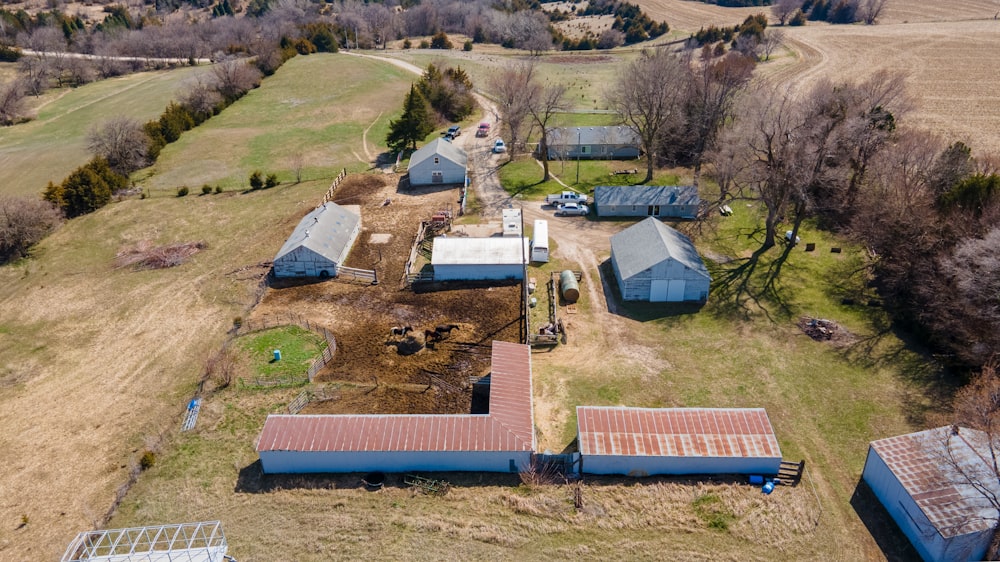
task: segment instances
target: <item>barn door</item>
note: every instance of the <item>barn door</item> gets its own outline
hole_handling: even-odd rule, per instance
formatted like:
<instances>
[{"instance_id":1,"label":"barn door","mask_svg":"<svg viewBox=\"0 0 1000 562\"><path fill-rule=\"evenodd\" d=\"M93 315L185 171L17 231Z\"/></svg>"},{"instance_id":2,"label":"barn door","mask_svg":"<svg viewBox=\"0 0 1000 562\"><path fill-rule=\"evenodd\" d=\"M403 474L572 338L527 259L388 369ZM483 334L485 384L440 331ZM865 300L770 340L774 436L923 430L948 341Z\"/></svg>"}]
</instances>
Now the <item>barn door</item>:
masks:
<instances>
[{"instance_id":1,"label":"barn door","mask_svg":"<svg viewBox=\"0 0 1000 562\"><path fill-rule=\"evenodd\" d=\"M669 283L668 280L658 279L654 279L651 283L650 295L649 302L664 302L668 300L668 287Z\"/></svg>"},{"instance_id":2,"label":"barn door","mask_svg":"<svg viewBox=\"0 0 1000 562\"><path fill-rule=\"evenodd\" d=\"M685 280L671 280L669 283L669 288L666 300L669 302L680 302L684 300L684 297L686 285Z\"/></svg>"}]
</instances>

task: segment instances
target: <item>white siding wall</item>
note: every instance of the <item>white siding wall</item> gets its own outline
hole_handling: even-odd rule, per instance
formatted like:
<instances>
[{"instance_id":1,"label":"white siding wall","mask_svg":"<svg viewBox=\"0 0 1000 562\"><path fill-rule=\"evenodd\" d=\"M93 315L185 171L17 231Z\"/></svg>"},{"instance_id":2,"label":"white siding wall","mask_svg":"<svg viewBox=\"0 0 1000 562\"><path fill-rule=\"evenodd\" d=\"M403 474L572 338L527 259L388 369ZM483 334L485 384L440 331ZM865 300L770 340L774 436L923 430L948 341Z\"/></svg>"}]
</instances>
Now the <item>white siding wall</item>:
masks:
<instances>
[{"instance_id":1,"label":"white siding wall","mask_svg":"<svg viewBox=\"0 0 1000 562\"><path fill-rule=\"evenodd\" d=\"M691 218L696 217L697 207L692 205L660 205L659 212L653 215L649 215L649 205L600 205L596 207L597 216L654 216L664 218Z\"/></svg>"},{"instance_id":2,"label":"white siding wall","mask_svg":"<svg viewBox=\"0 0 1000 562\"><path fill-rule=\"evenodd\" d=\"M638 273L623 282L616 263L615 267L616 277L619 281L619 286L623 294L623 299L627 301L632 300L646 301L650 299L652 279L684 279L685 283L684 301L699 301L707 297L711 281L696 271L688 268L676 260L668 259L648 269Z\"/></svg>"},{"instance_id":3,"label":"white siding wall","mask_svg":"<svg viewBox=\"0 0 1000 562\"><path fill-rule=\"evenodd\" d=\"M437 184L464 184L466 173L466 169L462 166L442 157L439 157L439 163L435 165L433 157L422 162L408 170L411 185L431 185L436 183L432 181L432 176L434 172L441 172L443 177L443 181Z\"/></svg>"},{"instance_id":4,"label":"white siding wall","mask_svg":"<svg viewBox=\"0 0 1000 562\"><path fill-rule=\"evenodd\" d=\"M464 280L492 280L519 279L523 278L523 266L518 264L504 265L495 264L489 265L465 264L447 265L434 265L434 281Z\"/></svg>"},{"instance_id":5,"label":"white siding wall","mask_svg":"<svg viewBox=\"0 0 1000 562\"><path fill-rule=\"evenodd\" d=\"M511 461L515 472L527 467L530 462L530 452L317 452L285 451L262 451L259 453L264 474L287 473L325 473L364 472L376 470L387 472L426 471L466 471L511 472Z\"/></svg>"},{"instance_id":6,"label":"white siding wall","mask_svg":"<svg viewBox=\"0 0 1000 562\"><path fill-rule=\"evenodd\" d=\"M870 447L863 472L862 477L899 527L925 561L951 560L982 560L989 545L992 533L987 531L956 536L946 539L936 530L899 481L874 449Z\"/></svg>"},{"instance_id":7,"label":"white siding wall","mask_svg":"<svg viewBox=\"0 0 1000 562\"><path fill-rule=\"evenodd\" d=\"M322 270L328 271L330 276L335 276L337 271L337 264L304 247L299 247L286 254L273 264L275 277L317 277Z\"/></svg>"},{"instance_id":8,"label":"white siding wall","mask_svg":"<svg viewBox=\"0 0 1000 562\"><path fill-rule=\"evenodd\" d=\"M747 474L776 475L780 466L781 458L685 457L674 457L591 455L584 455L582 462L582 472L589 474L618 474L640 476L663 474Z\"/></svg>"}]
</instances>

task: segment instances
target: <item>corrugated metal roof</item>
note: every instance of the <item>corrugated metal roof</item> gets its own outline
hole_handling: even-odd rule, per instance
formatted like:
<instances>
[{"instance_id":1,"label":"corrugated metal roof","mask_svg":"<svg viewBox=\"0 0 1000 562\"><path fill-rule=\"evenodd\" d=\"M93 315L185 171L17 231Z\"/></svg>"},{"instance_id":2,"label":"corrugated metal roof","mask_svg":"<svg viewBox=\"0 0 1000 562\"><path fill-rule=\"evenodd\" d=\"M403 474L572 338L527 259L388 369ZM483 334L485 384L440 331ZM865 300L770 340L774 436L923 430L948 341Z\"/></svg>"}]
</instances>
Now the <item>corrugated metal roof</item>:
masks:
<instances>
[{"instance_id":1,"label":"corrugated metal roof","mask_svg":"<svg viewBox=\"0 0 1000 562\"><path fill-rule=\"evenodd\" d=\"M257 451L370 452L533 451L535 444L533 425L530 348L525 345L495 341L493 345L489 407L490 414L479 415L269 415L257 443Z\"/></svg>"},{"instance_id":2,"label":"corrugated metal roof","mask_svg":"<svg viewBox=\"0 0 1000 562\"><path fill-rule=\"evenodd\" d=\"M616 234L611 237L611 250L622 278L627 279L667 259L675 259L690 269L698 272L708 278L709 274L691 239L651 216L642 221Z\"/></svg>"},{"instance_id":3,"label":"corrugated metal roof","mask_svg":"<svg viewBox=\"0 0 1000 562\"><path fill-rule=\"evenodd\" d=\"M547 140L549 147L584 145L630 145L638 147L640 143L639 137L631 128L624 126L593 126L591 127L576 127L556 128L549 130Z\"/></svg>"},{"instance_id":4,"label":"corrugated metal roof","mask_svg":"<svg viewBox=\"0 0 1000 562\"><path fill-rule=\"evenodd\" d=\"M321 205L306 215L299 223L274 258L275 262L298 247L303 246L322 256L335 262L339 259L345 247L352 240L351 236L361 219L359 215L339 205L327 202Z\"/></svg>"},{"instance_id":5,"label":"corrugated metal roof","mask_svg":"<svg viewBox=\"0 0 1000 562\"><path fill-rule=\"evenodd\" d=\"M1000 496L1000 486L988 460L990 457L987 434L962 427L957 434L951 434L951 425L929 430L875 441L871 445L941 535L945 538L994 528L996 511L982 493L974 488L966 475L973 477L994 495Z\"/></svg>"},{"instance_id":6,"label":"corrugated metal roof","mask_svg":"<svg viewBox=\"0 0 1000 562\"><path fill-rule=\"evenodd\" d=\"M527 263L530 256L530 245L527 237L497 237L481 238L440 236L434 239L432 254L432 265L506 265Z\"/></svg>"},{"instance_id":7,"label":"corrugated metal roof","mask_svg":"<svg viewBox=\"0 0 1000 562\"><path fill-rule=\"evenodd\" d=\"M467 167L467 156L465 151L442 138L439 138L434 140L412 153L408 167L414 167L435 156L439 156L447 159L463 167Z\"/></svg>"},{"instance_id":8,"label":"corrugated metal roof","mask_svg":"<svg viewBox=\"0 0 1000 562\"><path fill-rule=\"evenodd\" d=\"M696 186L643 186L596 186L594 192L595 206L624 206L635 205L639 206L658 205L697 205L701 203Z\"/></svg>"},{"instance_id":9,"label":"corrugated metal roof","mask_svg":"<svg viewBox=\"0 0 1000 562\"><path fill-rule=\"evenodd\" d=\"M585 455L661 456L678 457L750 457L781 458L780 449L772 427L764 409L719 409L685 408L654 409L619 407L594 407L578 406L577 411L580 454Z\"/></svg>"}]
</instances>

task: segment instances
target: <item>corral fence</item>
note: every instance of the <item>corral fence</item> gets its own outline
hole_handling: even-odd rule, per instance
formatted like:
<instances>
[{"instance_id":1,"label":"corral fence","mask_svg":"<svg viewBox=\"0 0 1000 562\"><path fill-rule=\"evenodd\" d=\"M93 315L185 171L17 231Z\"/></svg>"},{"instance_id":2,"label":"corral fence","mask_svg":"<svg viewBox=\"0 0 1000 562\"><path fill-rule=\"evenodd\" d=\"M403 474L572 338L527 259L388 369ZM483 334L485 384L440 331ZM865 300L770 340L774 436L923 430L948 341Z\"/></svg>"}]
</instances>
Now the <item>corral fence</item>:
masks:
<instances>
[{"instance_id":1,"label":"corral fence","mask_svg":"<svg viewBox=\"0 0 1000 562\"><path fill-rule=\"evenodd\" d=\"M335 387L330 388L326 387L321 387L314 389L307 389L302 391L295 399L291 401L287 407L289 414L297 414L311 402L322 402L341 399L341 392L339 388Z\"/></svg>"},{"instance_id":2,"label":"corral fence","mask_svg":"<svg viewBox=\"0 0 1000 562\"><path fill-rule=\"evenodd\" d=\"M328 190L324 195L320 204L332 201L334 193L336 189L342 182L346 178L347 172L345 167L341 171L332 182Z\"/></svg>"},{"instance_id":3,"label":"corral fence","mask_svg":"<svg viewBox=\"0 0 1000 562\"><path fill-rule=\"evenodd\" d=\"M433 281L433 275L426 279L426 275L418 271L413 271L414 265L416 264L418 253L424 241L429 223L422 220L418 227L411 250L404 268L402 283L404 288L408 288L412 286L414 282L427 281Z\"/></svg>"},{"instance_id":4,"label":"corral fence","mask_svg":"<svg viewBox=\"0 0 1000 562\"><path fill-rule=\"evenodd\" d=\"M359 282L372 285L378 285L377 271L373 270L360 269L343 266L338 266L336 279L346 281Z\"/></svg>"},{"instance_id":5,"label":"corral fence","mask_svg":"<svg viewBox=\"0 0 1000 562\"><path fill-rule=\"evenodd\" d=\"M326 344L320 357L315 360L306 371L306 382L299 377L274 377L253 379L253 386L283 386L307 382L312 382L316 374L332 360L336 353L337 347L336 341L332 333L325 327L296 314L290 313L271 315L257 319L243 321L230 332L230 337L222 347L228 347L235 338L244 335L279 327L294 325L319 334L323 336Z\"/></svg>"}]
</instances>

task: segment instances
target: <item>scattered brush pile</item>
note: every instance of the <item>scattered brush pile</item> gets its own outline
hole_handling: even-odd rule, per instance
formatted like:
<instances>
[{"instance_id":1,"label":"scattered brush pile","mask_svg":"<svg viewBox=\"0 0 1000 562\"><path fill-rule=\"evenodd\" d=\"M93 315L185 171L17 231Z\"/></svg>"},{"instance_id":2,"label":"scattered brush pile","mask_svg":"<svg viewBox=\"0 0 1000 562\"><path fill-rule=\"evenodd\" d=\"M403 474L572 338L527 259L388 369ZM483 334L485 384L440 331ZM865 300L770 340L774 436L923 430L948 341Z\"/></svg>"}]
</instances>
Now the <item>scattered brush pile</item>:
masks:
<instances>
[{"instance_id":1,"label":"scattered brush pile","mask_svg":"<svg viewBox=\"0 0 1000 562\"><path fill-rule=\"evenodd\" d=\"M130 267L134 270L163 269L180 265L193 255L206 248L207 244L203 241L173 244L161 246L154 246L150 240L143 240L118 252L115 259L116 268Z\"/></svg>"},{"instance_id":2,"label":"scattered brush pile","mask_svg":"<svg viewBox=\"0 0 1000 562\"><path fill-rule=\"evenodd\" d=\"M797 326L807 335L817 341L832 341L836 343L847 343L853 339L852 334L835 322L831 320L803 317L798 321Z\"/></svg>"}]
</instances>

